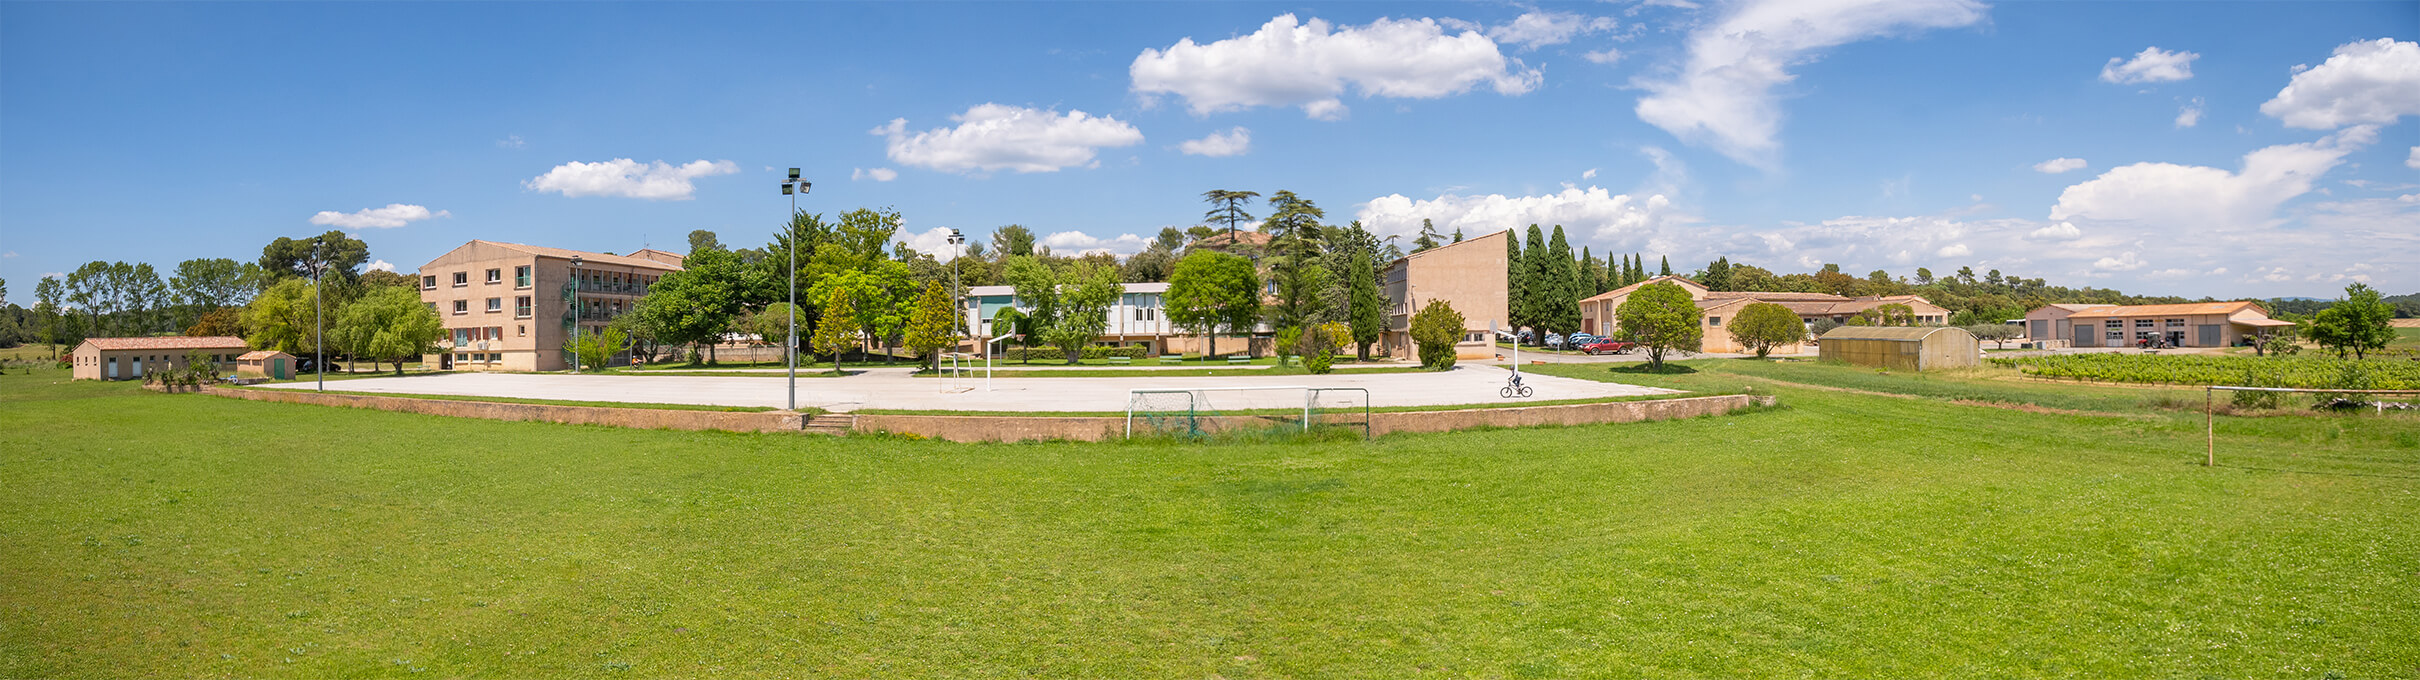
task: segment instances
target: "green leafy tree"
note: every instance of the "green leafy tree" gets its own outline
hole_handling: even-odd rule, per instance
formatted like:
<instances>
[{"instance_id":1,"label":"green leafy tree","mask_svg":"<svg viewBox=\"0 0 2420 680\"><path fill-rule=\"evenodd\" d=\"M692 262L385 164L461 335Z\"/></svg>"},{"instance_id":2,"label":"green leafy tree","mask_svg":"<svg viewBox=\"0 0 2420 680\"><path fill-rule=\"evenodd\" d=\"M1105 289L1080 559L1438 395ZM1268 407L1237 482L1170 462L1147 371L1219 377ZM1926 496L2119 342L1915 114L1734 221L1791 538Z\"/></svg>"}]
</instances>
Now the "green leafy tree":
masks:
<instances>
[{"instance_id":1,"label":"green leafy tree","mask_svg":"<svg viewBox=\"0 0 2420 680\"><path fill-rule=\"evenodd\" d=\"M1663 256L1660 261L1660 265L1659 276L1673 276L1673 271L1670 265L1668 256Z\"/></svg>"},{"instance_id":2,"label":"green leafy tree","mask_svg":"<svg viewBox=\"0 0 2420 680\"><path fill-rule=\"evenodd\" d=\"M2006 341L2014 339L2020 335L2022 331L2016 326L2004 323L1984 323L1963 327L1979 340L1994 342L1997 348L2005 349Z\"/></svg>"},{"instance_id":3,"label":"green leafy tree","mask_svg":"<svg viewBox=\"0 0 2420 680\"><path fill-rule=\"evenodd\" d=\"M793 306L786 302L776 302L768 305L749 317L747 328L765 342L774 346L791 347L791 330ZM808 324L809 319L802 314L798 317L798 323L803 326Z\"/></svg>"},{"instance_id":4,"label":"green leafy tree","mask_svg":"<svg viewBox=\"0 0 2420 680\"><path fill-rule=\"evenodd\" d=\"M1526 303L1529 280L1526 264L1522 251L1521 232L1508 228L1504 233L1507 243L1506 257L1507 269L1507 317L1505 321L1517 338L1518 330L1526 319Z\"/></svg>"},{"instance_id":5,"label":"green leafy tree","mask_svg":"<svg viewBox=\"0 0 2420 680\"><path fill-rule=\"evenodd\" d=\"M1806 327L1798 315L1786 307L1775 303L1759 302L1745 306L1729 323L1728 332L1737 343L1752 350L1759 359L1765 358L1773 348L1802 342L1806 336Z\"/></svg>"},{"instance_id":6,"label":"green leafy tree","mask_svg":"<svg viewBox=\"0 0 2420 680\"><path fill-rule=\"evenodd\" d=\"M1430 218L1424 218L1420 230L1413 241L1414 247L1413 254L1436 248L1441 245L1441 237L1435 229Z\"/></svg>"},{"instance_id":7,"label":"green leafy tree","mask_svg":"<svg viewBox=\"0 0 2420 680\"><path fill-rule=\"evenodd\" d=\"M1204 215L1205 222L1225 224L1231 237L1237 232L1240 224L1253 220L1254 216L1245 211L1243 207L1261 195L1257 192L1233 190L1214 189L1203 193L1204 200L1214 207Z\"/></svg>"},{"instance_id":8,"label":"green leafy tree","mask_svg":"<svg viewBox=\"0 0 2420 680\"><path fill-rule=\"evenodd\" d=\"M2348 353L2357 359L2366 358L2366 353L2382 349L2397 338L2392 324L2395 308L2384 301L2380 293L2363 283L2354 283L2347 287L2345 296L2313 316L2304 331L2305 336L2324 347L2335 349L2340 357Z\"/></svg>"},{"instance_id":9,"label":"green leafy tree","mask_svg":"<svg viewBox=\"0 0 2420 680\"><path fill-rule=\"evenodd\" d=\"M887 346L904 332L914 284L905 264L881 259L860 270L843 270L821 277L810 290L809 297L816 299L829 299L832 289L848 290L852 303L849 315L837 315L827 307L821 315L827 325L836 320L853 322L867 340L882 342Z\"/></svg>"},{"instance_id":10,"label":"green leafy tree","mask_svg":"<svg viewBox=\"0 0 2420 680\"><path fill-rule=\"evenodd\" d=\"M658 342L674 345L702 345L711 362L716 341L734 327L742 308L743 295L749 287L749 266L731 251L715 249L694 252L686 258L683 270L666 274L649 287L648 294L639 300L633 313L640 315L647 326L653 329Z\"/></svg>"},{"instance_id":11,"label":"green leafy tree","mask_svg":"<svg viewBox=\"0 0 2420 680\"><path fill-rule=\"evenodd\" d=\"M1376 281L1375 266L1369 256L1354 257L1349 275L1351 295L1348 334L1341 338L1350 340L1357 345L1356 358L1365 363L1371 359L1370 346L1379 340L1384 329L1389 302Z\"/></svg>"},{"instance_id":12,"label":"green leafy tree","mask_svg":"<svg viewBox=\"0 0 2420 680\"><path fill-rule=\"evenodd\" d=\"M1084 349L1100 337L1107 328L1109 309L1116 303L1123 291L1115 267L1082 263L1070 270L1060 286L1056 316L1041 328L1045 340L1062 351L1070 365L1080 362Z\"/></svg>"},{"instance_id":13,"label":"green leafy tree","mask_svg":"<svg viewBox=\"0 0 2420 680\"><path fill-rule=\"evenodd\" d=\"M1731 266L1726 257L1719 257L1716 261L1709 263L1699 283L1703 284L1711 291L1734 291L1739 289L1732 287Z\"/></svg>"},{"instance_id":14,"label":"green leafy tree","mask_svg":"<svg viewBox=\"0 0 2420 680\"><path fill-rule=\"evenodd\" d=\"M1457 360L1456 346L1466 332L1467 324L1465 317L1444 300L1433 300L1412 316L1410 330L1422 367L1434 370L1450 369Z\"/></svg>"},{"instance_id":15,"label":"green leafy tree","mask_svg":"<svg viewBox=\"0 0 2420 680\"><path fill-rule=\"evenodd\" d=\"M600 370L609 364L614 356L630 348L628 335L623 329L609 325L602 332L584 333L566 343L565 349L578 359L580 365L591 370Z\"/></svg>"},{"instance_id":16,"label":"green leafy tree","mask_svg":"<svg viewBox=\"0 0 2420 680\"><path fill-rule=\"evenodd\" d=\"M1666 355L1672 352L1695 352L1700 350L1703 340L1702 311L1684 288L1672 282L1659 282L1637 288L1616 311L1619 327L1626 337L1648 351L1651 370L1661 370Z\"/></svg>"},{"instance_id":17,"label":"green leafy tree","mask_svg":"<svg viewBox=\"0 0 2420 680\"><path fill-rule=\"evenodd\" d=\"M687 239L690 254L710 250L721 250L725 247L720 243L716 233L710 230L698 229L689 233Z\"/></svg>"},{"instance_id":18,"label":"green leafy tree","mask_svg":"<svg viewBox=\"0 0 2420 680\"><path fill-rule=\"evenodd\" d=\"M834 374L844 374L841 366L842 354L855 346L862 331L853 320L856 316L854 296L849 288L836 286L826 289L823 295L823 322L817 325L812 336L812 346L817 352L830 355L834 364Z\"/></svg>"},{"instance_id":19,"label":"green leafy tree","mask_svg":"<svg viewBox=\"0 0 2420 680\"><path fill-rule=\"evenodd\" d=\"M318 329L315 318L312 284L304 279L288 277L278 281L251 301L244 315L243 324L248 330L247 343L252 349L281 351L300 356L311 354L316 344Z\"/></svg>"},{"instance_id":20,"label":"green leafy tree","mask_svg":"<svg viewBox=\"0 0 2420 680\"><path fill-rule=\"evenodd\" d=\"M1296 327L1324 320L1320 303L1334 284L1333 275L1322 265L1323 226L1317 221L1325 215L1314 203L1282 189L1268 200L1273 213L1264 221L1262 230L1272 236L1271 246L1276 256L1270 259L1270 275L1277 287L1273 312L1274 324L1280 327Z\"/></svg>"},{"instance_id":21,"label":"green leafy tree","mask_svg":"<svg viewBox=\"0 0 2420 680\"><path fill-rule=\"evenodd\" d=\"M402 374L403 364L433 351L435 342L446 332L438 315L424 304L415 290L381 286L345 307L330 330L331 337L351 355L392 363L398 376Z\"/></svg>"},{"instance_id":22,"label":"green leafy tree","mask_svg":"<svg viewBox=\"0 0 2420 680\"><path fill-rule=\"evenodd\" d=\"M931 362L937 372L942 349L954 346L959 339L956 317L956 306L951 299L946 284L936 281L927 284L915 305L907 326L906 343L909 349L925 360Z\"/></svg>"},{"instance_id":23,"label":"green leafy tree","mask_svg":"<svg viewBox=\"0 0 2420 680\"><path fill-rule=\"evenodd\" d=\"M1206 356L1216 355L1217 335L1250 329L1260 316L1260 280L1251 262L1240 256L1202 249L1188 255L1176 265L1165 301L1167 316L1176 327L1205 335L1208 342Z\"/></svg>"},{"instance_id":24,"label":"green leafy tree","mask_svg":"<svg viewBox=\"0 0 2420 680\"><path fill-rule=\"evenodd\" d=\"M1021 225L1012 224L997 228L992 237L992 249L999 258L1030 256L1035 254L1036 237L1030 229Z\"/></svg>"},{"instance_id":25,"label":"green leafy tree","mask_svg":"<svg viewBox=\"0 0 2420 680\"><path fill-rule=\"evenodd\" d=\"M51 347L53 360L57 359L60 346L70 338L74 318L65 313L65 285L60 277L43 277L37 281L35 290L37 302L35 310L39 318L44 338Z\"/></svg>"},{"instance_id":26,"label":"green leafy tree","mask_svg":"<svg viewBox=\"0 0 2420 680\"><path fill-rule=\"evenodd\" d=\"M318 272L349 282L358 276L369 255L367 244L346 234L341 230L331 230L320 235L301 239L280 237L264 247L258 266L270 276L311 278Z\"/></svg>"}]
</instances>

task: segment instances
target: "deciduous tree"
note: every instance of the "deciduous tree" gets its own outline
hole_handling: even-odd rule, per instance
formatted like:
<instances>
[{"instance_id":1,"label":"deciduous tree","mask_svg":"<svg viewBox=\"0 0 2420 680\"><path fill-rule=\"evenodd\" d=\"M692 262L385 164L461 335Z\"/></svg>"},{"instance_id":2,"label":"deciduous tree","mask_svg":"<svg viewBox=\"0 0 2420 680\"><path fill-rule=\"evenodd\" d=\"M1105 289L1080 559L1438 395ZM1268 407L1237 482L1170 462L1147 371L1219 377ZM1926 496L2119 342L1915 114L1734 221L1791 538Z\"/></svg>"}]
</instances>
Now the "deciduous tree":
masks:
<instances>
[{"instance_id":1,"label":"deciduous tree","mask_svg":"<svg viewBox=\"0 0 2420 680\"><path fill-rule=\"evenodd\" d=\"M1728 331L1737 343L1750 349L1760 359L1765 358L1773 348L1798 343L1805 339L1806 327L1795 312L1777 303L1758 302L1746 306L1729 322Z\"/></svg>"},{"instance_id":2,"label":"deciduous tree","mask_svg":"<svg viewBox=\"0 0 2420 680\"><path fill-rule=\"evenodd\" d=\"M1672 352L1695 352L1701 350L1703 337L1702 312L1686 290L1677 284L1667 281L1647 285L1636 289L1616 311L1619 328L1629 339L1647 350L1651 370L1661 370L1665 356Z\"/></svg>"},{"instance_id":3,"label":"deciduous tree","mask_svg":"<svg viewBox=\"0 0 2420 680\"><path fill-rule=\"evenodd\" d=\"M960 340L955 316L957 308L951 299L946 284L936 281L927 284L917 300L907 325L906 344L909 349L924 360L932 362L935 370L939 369L941 350L954 346Z\"/></svg>"},{"instance_id":4,"label":"deciduous tree","mask_svg":"<svg viewBox=\"0 0 2420 680\"><path fill-rule=\"evenodd\" d=\"M1260 280L1251 262L1240 256L1208 250L1194 251L1180 260L1172 276L1165 302L1168 318L1176 327L1206 336L1206 356L1216 355L1217 335L1250 329L1260 316Z\"/></svg>"},{"instance_id":5,"label":"deciduous tree","mask_svg":"<svg viewBox=\"0 0 2420 680\"><path fill-rule=\"evenodd\" d=\"M1422 367L1437 370L1451 369L1457 358L1457 346L1466 332L1467 324L1465 317L1444 300L1432 300L1414 315L1410 322L1410 330Z\"/></svg>"},{"instance_id":6,"label":"deciduous tree","mask_svg":"<svg viewBox=\"0 0 2420 680\"><path fill-rule=\"evenodd\" d=\"M331 335L349 354L392 363L399 376L404 362L434 351L434 344L445 332L441 319L425 305L416 290L394 287L381 287L372 290L345 307L337 317Z\"/></svg>"}]
</instances>

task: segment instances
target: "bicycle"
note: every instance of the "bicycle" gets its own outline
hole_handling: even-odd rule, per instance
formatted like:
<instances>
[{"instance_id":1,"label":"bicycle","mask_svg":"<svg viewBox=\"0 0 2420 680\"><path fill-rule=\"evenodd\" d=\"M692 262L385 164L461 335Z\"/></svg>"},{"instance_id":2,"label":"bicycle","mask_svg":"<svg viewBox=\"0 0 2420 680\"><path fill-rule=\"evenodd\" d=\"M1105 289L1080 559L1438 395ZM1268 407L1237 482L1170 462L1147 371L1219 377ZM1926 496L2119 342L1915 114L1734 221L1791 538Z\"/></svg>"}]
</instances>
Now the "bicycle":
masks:
<instances>
[{"instance_id":1,"label":"bicycle","mask_svg":"<svg viewBox=\"0 0 2420 680\"><path fill-rule=\"evenodd\" d=\"M1508 380L1508 384L1500 390L1500 397L1508 398L1520 397L1524 398L1532 396L1534 392L1532 388L1523 384L1519 375L1515 374Z\"/></svg>"}]
</instances>

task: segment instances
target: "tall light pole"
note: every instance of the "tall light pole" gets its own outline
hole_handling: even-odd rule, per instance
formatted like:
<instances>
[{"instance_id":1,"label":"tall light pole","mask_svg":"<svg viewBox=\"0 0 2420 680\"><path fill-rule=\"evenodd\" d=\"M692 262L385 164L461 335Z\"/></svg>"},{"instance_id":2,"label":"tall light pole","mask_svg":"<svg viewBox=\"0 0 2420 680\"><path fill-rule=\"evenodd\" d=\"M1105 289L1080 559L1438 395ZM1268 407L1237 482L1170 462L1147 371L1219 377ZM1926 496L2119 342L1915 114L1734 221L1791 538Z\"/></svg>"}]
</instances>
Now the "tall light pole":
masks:
<instances>
[{"instance_id":1,"label":"tall light pole","mask_svg":"<svg viewBox=\"0 0 2420 680\"><path fill-rule=\"evenodd\" d=\"M322 253L318 252L325 244L316 244L308 264L312 271L314 298L315 328L314 334L315 348L315 369L317 376L317 384L315 391L324 391L325 360L324 355L324 322L322 286L326 264Z\"/></svg>"},{"instance_id":2,"label":"tall light pole","mask_svg":"<svg viewBox=\"0 0 2420 680\"><path fill-rule=\"evenodd\" d=\"M796 227L799 215L796 205L796 196L811 191L811 183L800 179L800 168L788 168L788 177L781 185L782 194L790 197L792 209L790 220L784 227L787 233L789 269L788 297L789 301L785 354L788 373L788 410L796 411L796 374L798 337L796 287L796 252L800 246Z\"/></svg>"},{"instance_id":3,"label":"tall light pole","mask_svg":"<svg viewBox=\"0 0 2420 680\"><path fill-rule=\"evenodd\" d=\"M571 293L570 298L571 313L573 324L571 349L574 374L581 373L580 340L583 310L577 288L581 282L583 259L579 254L571 257L572 279L568 287Z\"/></svg>"},{"instance_id":4,"label":"tall light pole","mask_svg":"<svg viewBox=\"0 0 2420 680\"><path fill-rule=\"evenodd\" d=\"M956 348L957 340L971 336L971 328L963 325L968 323L964 307L965 298L962 286L960 285L959 260L962 256L962 247L965 242L965 237L959 229L951 228L948 240L953 249L952 278L953 332L957 337L953 338L952 349ZM953 381L956 372L953 367ZM935 368L939 370L938 363Z\"/></svg>"}]
</instances>

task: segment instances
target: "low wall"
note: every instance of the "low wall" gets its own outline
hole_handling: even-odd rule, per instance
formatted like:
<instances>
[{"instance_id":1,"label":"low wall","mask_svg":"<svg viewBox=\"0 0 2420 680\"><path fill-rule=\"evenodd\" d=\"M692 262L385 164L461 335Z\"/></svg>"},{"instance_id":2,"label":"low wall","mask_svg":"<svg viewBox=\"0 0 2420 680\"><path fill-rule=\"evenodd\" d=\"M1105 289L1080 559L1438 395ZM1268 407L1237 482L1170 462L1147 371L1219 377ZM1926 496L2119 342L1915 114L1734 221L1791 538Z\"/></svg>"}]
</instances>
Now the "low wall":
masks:
<instances>
[{"instance_id":1,"label":"low wall","mask_svg":"<svg viewBox=\"0 0 2420 680\"><path fill-rule=\"evenodd\" d=\"M205 394L251 400L371 409L444 416L614 426L646 429L715 430L742 432L799 432L804 425L802 414L782 411L738 412L527 404L322 393L294 390L233 389L212 386L201 388Z\"/></svg>"},{"instance_id":2,"label":"low wall","mask_svg":"<svg viewBox=\"0 0 2420 680\"><path fill-rule=\"evenodd\" d=\"M1616 423L1686 418L1722 414L1753 405L1772 405L1771 396L1724 395L1704 397L1542 406L1407 412L1370 413L1370 427L1373 437L1398 432L1438 432L1487 427L1514 427ZM856 431L904 434L960 442L1051 440L1099 441L1120 439L1125 435L1126 419L1122 416L1090 417L1051 417L855 414ZM1266 427L1293 419L1251 416L1205 417L1199 427L1207 432Z\"/></svg>"}]
</instances>

